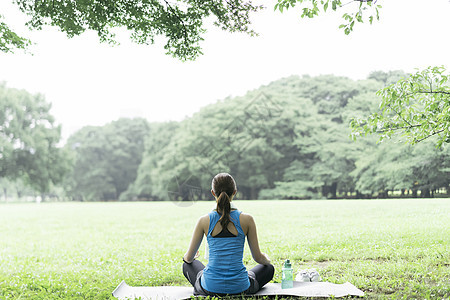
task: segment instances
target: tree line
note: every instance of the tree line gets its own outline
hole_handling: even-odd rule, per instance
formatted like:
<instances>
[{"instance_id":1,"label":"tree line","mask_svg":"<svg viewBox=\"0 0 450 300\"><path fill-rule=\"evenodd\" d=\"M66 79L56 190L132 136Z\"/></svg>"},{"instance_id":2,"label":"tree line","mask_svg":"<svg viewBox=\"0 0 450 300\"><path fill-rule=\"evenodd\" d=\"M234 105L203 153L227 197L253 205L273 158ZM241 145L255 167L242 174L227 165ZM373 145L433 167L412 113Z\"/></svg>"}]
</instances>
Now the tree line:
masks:
<instances>
[{"instance_id":1,"label":"tree line","mask_svg":"<svg viewBox=\"0 0 450 300\"><path fill-rule=\"evenodd\" d=\"M188 201L211 198L209 185L213 176L219 172L230 172L238 183L238 199L287 199L409 197L450 196L450 151L447 143L440 143L438 148L433 137L411 146L392 134L383 138L391 140L377 143L377 136L368 136L354 141L350 138L358 128L349 128L350 123L381 112L378 91L409 76L401 71L372 72L364 81L331 75L311 76L293 76L275 81L239 97L227 98L202 108L191 117L179 122L154 123L141 118L117 120L103 126L87 126L72 135L63 147L56 147L61 131L48 112L50 106L38 95L33 95L0 85L2 137L0 164L1 185L5 196L13 191L25 191L28 185L39 194L82 201L135 200L155 200Z\"/></svg>"}]
</instances>

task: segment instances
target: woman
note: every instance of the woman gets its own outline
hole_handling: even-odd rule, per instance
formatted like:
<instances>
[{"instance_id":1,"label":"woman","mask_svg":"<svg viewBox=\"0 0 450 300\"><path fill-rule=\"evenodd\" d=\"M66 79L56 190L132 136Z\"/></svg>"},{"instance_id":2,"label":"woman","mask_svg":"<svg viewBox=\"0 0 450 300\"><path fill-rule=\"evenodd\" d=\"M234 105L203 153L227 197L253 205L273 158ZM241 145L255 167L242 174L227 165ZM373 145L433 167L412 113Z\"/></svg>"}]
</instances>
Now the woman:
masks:
<instances>
[{"instance_id":1,"label":"woman","mask_svg":"<svg viewBox=\"0 0 450 300\"><path fill-rule=\"evenodd\" d=\"M196 225L188 250L183 258L183 272L188 281L194 286L194 295L202 295L221 296L229 294L254 294L273 278L274 268L267 255L261 252L259 247L255 222L251 216L236 209L231 201L237 191L235 181L229 173L220 173L213 178L211 194L216 198L217 206L215 210L199 219ZM243 262L244 245L246 236L254 260L260 264L247 272ZM195 259L198 257L198 250L204 234L207 238L209 249L209 261L206 267L199 261Z\"/></svg>"}]
</instances>

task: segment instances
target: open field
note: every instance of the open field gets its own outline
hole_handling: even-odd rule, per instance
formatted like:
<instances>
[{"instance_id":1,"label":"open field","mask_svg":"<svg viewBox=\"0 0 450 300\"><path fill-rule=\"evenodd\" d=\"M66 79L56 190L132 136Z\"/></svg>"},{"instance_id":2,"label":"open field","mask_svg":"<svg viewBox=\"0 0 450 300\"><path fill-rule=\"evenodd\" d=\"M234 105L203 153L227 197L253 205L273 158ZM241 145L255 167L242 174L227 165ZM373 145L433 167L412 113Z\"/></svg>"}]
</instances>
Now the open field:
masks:
<instances>
[{"instance_id":1,"label":"open field","mask_svg":"<svg viewBox=\"0 0 450 300\"><path fill-rule=\"evenodd\" d=\"M181 207L169 202L144 203L72 203L0 204L0 299L114 299L110 293L124 279L129 285L189 285L181 271L181 258L186 250L197 218L211 210L214 202L200 202L188 207ZM369 299L448 299L450 295L450 199L445 199L402 200L235 201L237 206L255 217L262 250L270 255L276 268L274 281L281 282L281 264L287 257L293 261L294 272L315 266L325 281L340 283L348 281L364 291ZM249 268L254 265L247 246L244 260ZM201 259L204 263L202 244Z\"/></svg>"}]
</instances>

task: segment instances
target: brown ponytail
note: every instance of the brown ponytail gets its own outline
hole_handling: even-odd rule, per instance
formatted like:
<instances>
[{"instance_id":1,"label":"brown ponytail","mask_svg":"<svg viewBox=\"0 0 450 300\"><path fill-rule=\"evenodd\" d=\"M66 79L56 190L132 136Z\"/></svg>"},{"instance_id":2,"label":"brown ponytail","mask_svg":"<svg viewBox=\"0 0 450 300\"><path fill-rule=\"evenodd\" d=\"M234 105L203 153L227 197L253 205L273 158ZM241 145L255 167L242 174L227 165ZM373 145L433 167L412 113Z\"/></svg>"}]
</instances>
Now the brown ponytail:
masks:
<instances>
[{"instance_id":1,"label":"brown ponytail","mask_svg":"<svg viewBox=\"0 0 450 300\"><path fill-rule=\"evenodd\" d=\"M219 214L221 214L219 221L222 227L222 228L226 228L230 221L231 203L231 198L236 190L236 184L234 178L230 174L226 173L219 173L213 178L212 183L212 189L217 198L217 204L216 209Z\"/></svg>"},{"instance_id":2,"label":"brown ponytail","mask_svg":"<svg viewBox=\"0 0 450 300\"><path fill-rule=\"evenodd\" d=\"M230 221L230 215L231 207L230 198L225 191L222 191L217 199L217 206L216 208L217 212L220 212L221 216L219 220L220 224L221 224L222 228L226 228L228 224Z\"/></svg>"}]
</instances>

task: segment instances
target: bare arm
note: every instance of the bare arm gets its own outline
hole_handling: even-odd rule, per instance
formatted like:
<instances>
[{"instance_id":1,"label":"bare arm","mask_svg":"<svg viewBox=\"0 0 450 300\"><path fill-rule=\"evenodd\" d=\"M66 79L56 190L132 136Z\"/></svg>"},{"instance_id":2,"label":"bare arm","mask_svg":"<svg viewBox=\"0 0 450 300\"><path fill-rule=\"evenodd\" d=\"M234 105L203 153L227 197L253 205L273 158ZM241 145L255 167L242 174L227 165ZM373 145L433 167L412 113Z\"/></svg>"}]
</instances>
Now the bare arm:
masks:
<instances>
[{"instance_id":1,"label":"bare arm","mask_svg":"<svg viewBox=\"0 0 450 300\"><path fill-rule=\"evenodd\" d=\"M190 243L189 247L183 258L185 262L191 263L197 256L198 258L198 250L202 241L204 235L209 226L209 219L208 215L202 217L198 220L193 233ZM205 223L206 225L206 230L205 227Z\"/></svg>"},{"instance_id":2,"label":"bare arm","mask_svg":"<svg viewBox=\"0 0 450 300\"><path fill-rule=\"evenodd\" d=\"M247 233L247 239L252 256L255 261L260 264L264 264L265 265L270 264L270 260L267 254L261 252L259 245L257 234L257 231L255 222L252 216L247 214L245 214L243 219Z\"/></svg>"}]
</instances>

